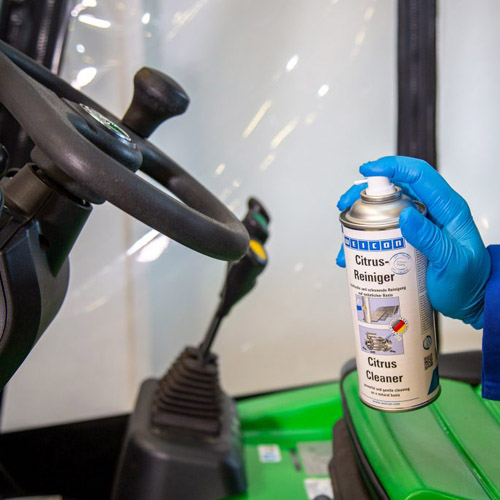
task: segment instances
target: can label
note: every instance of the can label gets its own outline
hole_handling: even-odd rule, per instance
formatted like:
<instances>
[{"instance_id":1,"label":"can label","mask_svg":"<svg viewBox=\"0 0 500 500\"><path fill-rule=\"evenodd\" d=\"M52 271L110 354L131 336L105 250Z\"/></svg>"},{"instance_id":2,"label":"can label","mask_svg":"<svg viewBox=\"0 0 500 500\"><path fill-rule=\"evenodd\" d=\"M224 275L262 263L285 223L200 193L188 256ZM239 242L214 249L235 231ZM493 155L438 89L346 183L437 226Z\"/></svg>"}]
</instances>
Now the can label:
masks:
<instances>
[{"instance_id":1,"label":"can label","mask_svg":"<svg viewBox=\"0 0 500 500\"><path fill-rule=\"evenodd\" d=\"M403 238L399 228L381 231L361 231L343 227L344 246L353 318L360 397L368 405L385 411L403 411L424 405L433 400L439 393L439 382L433 312L426 292L426 279L427 259Z\"/></svg>"}]
</instances>

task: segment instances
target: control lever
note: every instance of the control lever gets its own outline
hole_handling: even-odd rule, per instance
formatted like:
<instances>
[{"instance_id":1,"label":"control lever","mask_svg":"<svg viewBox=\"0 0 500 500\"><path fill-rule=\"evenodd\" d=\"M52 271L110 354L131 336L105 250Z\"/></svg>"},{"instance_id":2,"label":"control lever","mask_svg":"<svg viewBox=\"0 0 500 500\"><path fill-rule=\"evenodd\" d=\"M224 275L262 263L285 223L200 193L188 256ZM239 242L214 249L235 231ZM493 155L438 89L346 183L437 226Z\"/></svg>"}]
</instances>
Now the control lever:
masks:
<instances>
[{"instance_id":1,"label":"control lever","mask_svg":"<svg viewBox=\"0 0 500 500\"><path fill-rule=\"evenodd\" d=\"M269 237L268 227L270 216L261 203L256 198L251 198L248 202L248 211L242 221L250 236L250 242L248 250L240 261L229 264L224 285L220 294L220 302L205 336L199 347L204 360L208 360L211 348L223 318L228 315L233 306L253 289L259 276L267 265L268 258L267 253L263 245Z\"/></svg>"},{"instance_id":2,"label":"control lever","mask_svg":"<svg viewBox=\"0 0 500 500\"><path fill-rule=\"evenodd\" d=\"M267 254L262 244L269 238L268 227L270 217L261 203L253 198L248 201L248 211L242 222L250 236L250 246L245 255L239 262L229 265L218 308L202 343L197 347L185 347L160 380L152 379L143 382L134 412L130 419L118 467L112 500L155 500L159 498L166 500L189 500L201 498L211 500L242 494L247 486L245 475L242 440L235 402L221 389L217 356L209 351L223 319L230 311L255 285L258 277L267 264Z\"/></svg>"},{"instance_id":3,"label":"control lever","mask_svg":"<svg viewBox=\"0 0 500 500\"><path fill-rule=\"evenodd\" d=\"M216 355L210 352L210 350L223 319L237 302L243 298L255 285L257 279L267 265L267 254L258 236L268 238L267 225L271 219L262 204L252 197L248 204L249 209L243 221L251 239L248 251L241 260L228 266L226 277L220 296L220 301L204 339L198 347L188 347L179 355L166 374L159 382L159 386L152 410L152 423L160 428L173 427L187 429L212 435L218 435L221 430L221 422L226 421L220 416L224 413L221 403L222 390L219 383L219 372Z\"/></svg>"}]
</instances>

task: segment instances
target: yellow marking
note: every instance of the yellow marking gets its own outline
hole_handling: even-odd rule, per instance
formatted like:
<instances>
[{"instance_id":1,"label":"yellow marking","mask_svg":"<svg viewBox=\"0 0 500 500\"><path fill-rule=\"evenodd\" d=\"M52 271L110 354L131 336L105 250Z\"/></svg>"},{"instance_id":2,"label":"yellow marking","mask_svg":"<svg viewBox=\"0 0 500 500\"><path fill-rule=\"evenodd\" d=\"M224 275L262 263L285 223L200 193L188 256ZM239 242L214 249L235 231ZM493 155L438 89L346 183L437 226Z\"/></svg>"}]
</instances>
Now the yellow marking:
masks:
<instances>
[{"instance_id":1,"label":"yellow marking","mask_svg":"<svg viewBox=\"0 0 500 500\"><path fill-rule=\"evenodd\" d=\"M251 239L249 245L251 250L260 260L265 261L267 260L267 255L265 250L263 246L257 240Z\"/></svg>"}]
</instances>

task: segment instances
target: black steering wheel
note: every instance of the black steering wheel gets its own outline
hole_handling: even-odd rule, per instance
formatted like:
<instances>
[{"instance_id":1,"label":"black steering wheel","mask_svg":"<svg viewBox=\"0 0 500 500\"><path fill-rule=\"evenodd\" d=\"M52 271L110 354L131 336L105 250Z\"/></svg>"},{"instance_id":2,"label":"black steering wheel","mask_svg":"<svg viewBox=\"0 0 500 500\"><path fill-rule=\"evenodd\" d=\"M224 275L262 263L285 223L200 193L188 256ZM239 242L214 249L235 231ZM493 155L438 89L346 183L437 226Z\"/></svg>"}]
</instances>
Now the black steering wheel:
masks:
<instances>
[{"instance_id":1,"label":"black steering wheel","mask_svg":"<svg viewBox=\"0 0 500 500\"><path fill-rule=\"evenodd\" d=\"M147 68L141 69L134 78L134 98L124 117L120 120L86 96L40 65L4 42L0 42L0 101L18 121L35 144L32 159L47 175L77 198L96 204L108 201L137 219L189 248L218 259L230 261L241 259L248 247L248 234L241 222L213 195L182 168L146 139L158 125L170 117L183 113L189 104L189 98L181 87L173 80L160 72ZM178 201L135 174L138 168L157 181L183 202Z\"/></svg>"}]
</instances>

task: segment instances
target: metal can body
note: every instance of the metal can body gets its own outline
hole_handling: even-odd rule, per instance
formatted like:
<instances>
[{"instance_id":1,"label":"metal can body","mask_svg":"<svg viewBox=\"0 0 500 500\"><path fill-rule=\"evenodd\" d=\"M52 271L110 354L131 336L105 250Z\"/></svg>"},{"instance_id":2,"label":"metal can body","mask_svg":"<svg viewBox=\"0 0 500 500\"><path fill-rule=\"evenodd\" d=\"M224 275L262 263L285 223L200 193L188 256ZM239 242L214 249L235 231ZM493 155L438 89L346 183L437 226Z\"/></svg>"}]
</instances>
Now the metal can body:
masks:
<instances>
[{"instance_id":1,"label":"metal can body","mask_svg":"<svg viewBox=\"0 0 500 500\"><path fill-rule=\"evenodd\" d=\"M426 283L427 259L404 239L398 226L399 215L404 208L412 205L424 212L424 206L407 198L399 192L397 197L372 201L365 194L352 211L344 211L340 217L343 229L343 239L353 320L360 399L367 405L382 411L407 411L424 406L436 399L440 392L433 311L427 296ZM363 214L369 211L371 219L363 226Z\"/></svg>"}]
</instances>

